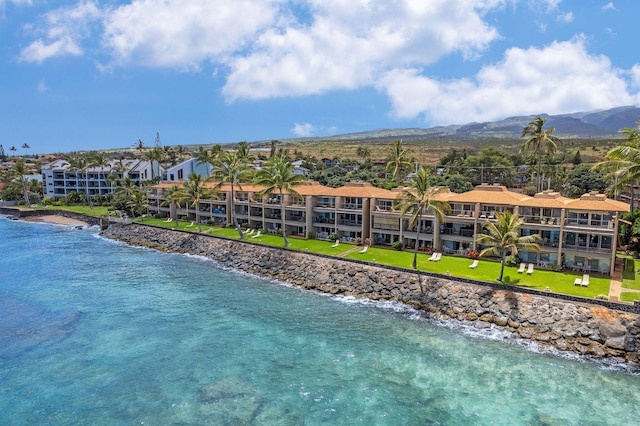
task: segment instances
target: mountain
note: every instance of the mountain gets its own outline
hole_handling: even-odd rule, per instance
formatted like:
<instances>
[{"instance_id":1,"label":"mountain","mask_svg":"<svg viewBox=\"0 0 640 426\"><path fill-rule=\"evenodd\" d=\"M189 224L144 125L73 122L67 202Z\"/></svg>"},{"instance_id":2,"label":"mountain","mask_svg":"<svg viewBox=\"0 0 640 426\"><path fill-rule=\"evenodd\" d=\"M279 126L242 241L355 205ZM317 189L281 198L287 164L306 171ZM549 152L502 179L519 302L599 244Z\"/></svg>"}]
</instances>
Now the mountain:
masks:
<instances>
[{"instance_id":1,"label":"mountain","mask_svg":"<svg viewBox=\"0 0 640 426\"><path fill-rule=\"evenodd\" d=\"M425 139L468 140L493 139L519 139L523 129L529 123L539 116L547 119L546 127L555 127L554 135L564 139L621 138L619 130L626 127L637 128L640 117L640 108L633 106L624 106L606 110L556 115L542 114L510 117L499 121L434 127L426 129L415 128L401 129L383 129L325 137L301 138L293 140L298 141L332 141L383 140L402 139L406 140Z\"/></svg>"}]
</instances>

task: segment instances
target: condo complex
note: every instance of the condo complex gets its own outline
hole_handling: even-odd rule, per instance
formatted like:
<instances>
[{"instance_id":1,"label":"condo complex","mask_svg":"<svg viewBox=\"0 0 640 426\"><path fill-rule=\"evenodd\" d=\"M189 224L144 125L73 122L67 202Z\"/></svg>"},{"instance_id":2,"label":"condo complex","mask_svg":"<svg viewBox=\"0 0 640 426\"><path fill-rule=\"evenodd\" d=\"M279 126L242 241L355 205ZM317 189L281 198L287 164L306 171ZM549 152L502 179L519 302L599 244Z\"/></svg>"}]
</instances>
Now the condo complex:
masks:
<instances>
[{"instance_id":1,"label":"condo complex","mask_svg":"<svg viewBox=\"0 0 640 426\"><path fill-rule=\"evenodd\" d=\"M232 210L238 222L245 228L261 229L264 233L281 234L281 203L284 207L286 232L288 236L323 239L335 238L345 242L359 242L379 246L391 246L400 242L404 248L414 249L417 243L419 250L465 256L469 250L482 250L475 236L483 231L483 224L496 218L495 214L507 211L519 214L526 222L521 230L522 235L540 234L540 251L519 251L521 261L535 264L541 268L557 269L564 268L612 276L615 262L619 213L629 211L629 205L597 193L584 194L578 199L565 198L555 191L544 191L531 196L513 191L501 185L482 184L465 193L442 192L437 198L450 204L451 209L443 222L426 213L422 221L419 238L415 226L409 226L409 216L403 217L394 207L394 201L400 194L399 190L381 189L364 182L351 182L340 188L327 187L311 181L295 187L298 197L285 193L283 201L278 194L261 197L261 188L251 184L235 185L233 201L230 186L225 184L217 190L214 198L201 201L197 209L186 205L176 206L165 202L167 188L181 182L193 171L208 177L211 170L209 164L199 164L192 159L166 171L155 170L152 163L140 160L122 160L101 168L91 168L85 171L74 170L62 160L46 165L42 170L45 195L58 199L65 197L70 191L87 191L90 196L106 194L114 190L108 175L127 176L139 182L162 174L163 182L148 189L149 215L221 225L232 224Z\"/></svg>"}]
</instances>

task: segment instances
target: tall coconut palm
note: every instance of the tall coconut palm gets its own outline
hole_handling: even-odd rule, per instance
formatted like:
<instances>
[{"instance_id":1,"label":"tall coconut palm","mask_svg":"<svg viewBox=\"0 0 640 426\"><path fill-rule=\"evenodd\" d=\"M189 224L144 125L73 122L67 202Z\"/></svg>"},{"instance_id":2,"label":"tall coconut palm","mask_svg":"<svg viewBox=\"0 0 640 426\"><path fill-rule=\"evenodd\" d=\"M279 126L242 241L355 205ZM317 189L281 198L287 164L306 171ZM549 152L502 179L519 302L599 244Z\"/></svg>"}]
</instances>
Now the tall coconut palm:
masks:
<instances>
[{"instance_id":1,"label":"tall coconut palm","mask_svg":"<svg viewBox=\"0 0 640 426\"><path fill-rule=\"evenodd\" d=\"M607 172L614 182L613 189L615 192L628 186L630 190L631 204L633 210L634 203L634 187L640 178L640 133L636 130L632 128L624 128L620 131L626 136L626 141L623 145L617 146L610 150L605 156L606 160L595 165L594 168ZM640 122L638 122L638 128L640 131Z\"/></svg>"},{"instance_id":2,"label":"tall coconut palm","mask_svg":"<svg viewBox=\"0 0 640 426\"><path fill-rule=\"evenodd\" d=\"M78 154L69 157L65 160L70 164L70 168L75 171L80 173L80 179L76 178L76 182L81 182L84 187L84 192L86 199L87 205L91 208L93 208L93 204L91 198L89 194L88 183L88 169L92 166L87 155Z\"/></svg>"},{"instance_id":3,"label":"tall coconut palm","mask_svg":"<svg viewBox=\"0 0 640 426\"><path fill-rule=\"evenodd\" d=\"M271 158L265 162L261 170L257 172L255 179L256 184L266 188L260 192L261 197L267 196L277 192L279 195L281 214L281 229L285 247L289 247L289 242L286 236L285 220L284 197L285 192L294 197L301 197L293 188L303 182L305 176L293 174L294 166L283 156L277 156Z\"/></svg>"},{"instance_id":4,"label":"tall coconut palm","mask_svg":"<svg viewBox=\"0 0 640 426\"><path fill-rule=\"evenodd\" d=\"M191 173L183 185L184 187L183 191L188 196L192 206L195 207L196 222L198 223L198 232L202 231L200 220L200 211L199 206L201 201L207 199L211 199L215 193L212 189L207 187L205 182L200 174L196 173Z\"/></svg>"},{"instance_id":5,"label":"tall coconut palm","mask_svg":"<svg viewBox=\"0 0 640 426\"><path fill-rule=\"evenodd\" d=\"M184 189L177 185L173 185L165 191L164 200L162 203L163 206L170 206L170 217L172 214L177 228L179 224L178 214L175 210L183 203L188 203L190 197L182 190Z\"/></svg>"},{"instance_id":6,"label":"tall coconut palm","mask_svg":"<svg viewBox=\"0 0 640 426\"><path fill-rule=\"evenodd\" d=\"M551 133L555 131L554 127L543 128L547 120L539 116L535 120L530 123L522 130L521 137L527 138L520 152L531 151L535 153L537 166L537 182L536 189L538 192L542 190L541 165L541 158L544 152L554 154L562 141Z\"/></svg>"},{"instance_id":7,"label":"tall coconut palm","mask_svg":"<svg viewBox=\"0 0 640 426\"><path fill-rule=\"evenodd\" d=\"M30 145L28 143L24 143L21 147L25 150L25 157L28 156L28 149L30 149Z\"/></svg>"},{"instance_id":8,"label":"tall coconut palm","mask_svg":"<svg viewBox=\"0 0 640 426\"><path fill-rule=\"evenodd\" d=\"M245 141L238 143L236 149L236 155L241 159L246 162L248 162L250 158L250 145Z\"/></svg>"},{"instance_id":9,"label":"tall coconut palm","mask_svg":"<svg viewBox=\"0 0 640 426\"><path fill-rule=\"evenodd\" d=\"M231 210L231 217L233 225L238 232L242 240L245 236L239 224L236 216L235 207L235 186L242 190L241 184L248 181L251 176L251 171L246 162L246 157L242 157L238 154L238 150L234 153L223 151L214 162L213 174L211 179L215 179L217 183L213 190L217 190L225 184L230 184Z\"/></svg>"},{"instance_id":10,"label":"tall coconut palm","mask_svg":"<svg viewBox=\"0 0 640 426\"><path fill-rule=\"evenodd\" d=\"M500 274L497 280L502 282L504 271L505 261L508 254L517 255L519 249L533 250L539 251L539 243L541 239L540 235L536 234L525 236L520 235L521 228L524 223L524 219L517 214L506 211L503 213L496 213L496 222L486 221L482 226L487 233L476 234L476 239L478 244L486 246L480 253L480 257L487 256L499 256L501 259L501 267Z\"/></svg>"},{"instance_id":11,"label":"tall coconut palm","mask_svg":"<svg viewBox=\"0 0 640 426\"><path fill-rule=\"evenodd\" d=\"M387 161L385 169L387 173L391 173L393 179L399 185L402 179L402 174L411 170L413 159L410 150L404 147L402 140L395 140L387 149Z\"/></svg>"},{"instance_id":12,"label":"tall coconut palm","mask_svg":"<svg viewBox=\"0 0 640 426\"><path fill-rule=\"evenodd\" d=\"M417 269L417 259L422 219L425 214L433 214L441 223L445 221L446 214L452 209L447 202L437 199L439 194L449 190L444 187L434 187L430 186L429 172L422 167L413 179L409 188L404 188L395 202L396 208L400 209L401 218L408 213L411 215L409 223L411 227L416 226L416 241L412 265L413 269Z\"/></svg>"},{"instance_id":13,"label":"tall coconut palm","mask_svg":"<svg viewBox=\"0 0 640 426\"><path fill-rule=\"evenodd\" d=\"M24 160L18 160L14 165L12 169L12 176L19 181L22 188L25 205L30 206L29 190L28 180L24 177L29 173L28 169Z\"/></svg>"}]
</instances>

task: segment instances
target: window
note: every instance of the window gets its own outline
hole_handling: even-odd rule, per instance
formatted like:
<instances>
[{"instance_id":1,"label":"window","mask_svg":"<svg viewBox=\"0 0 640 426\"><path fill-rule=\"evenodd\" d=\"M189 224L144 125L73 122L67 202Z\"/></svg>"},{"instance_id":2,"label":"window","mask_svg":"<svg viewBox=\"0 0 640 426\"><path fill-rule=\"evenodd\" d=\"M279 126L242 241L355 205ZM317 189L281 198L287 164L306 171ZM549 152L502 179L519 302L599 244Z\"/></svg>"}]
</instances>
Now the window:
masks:
<instances>
[{"instance_id":1,"label":"window","mask_svg":"<svg viewBox=\"0 0 640 426\"><path fill-rule=\"evenodd\" d=\"M183 180L184 178L184 172L181 168L179 171L178 169L178 180Z\"/></svg>"}]
</instances>

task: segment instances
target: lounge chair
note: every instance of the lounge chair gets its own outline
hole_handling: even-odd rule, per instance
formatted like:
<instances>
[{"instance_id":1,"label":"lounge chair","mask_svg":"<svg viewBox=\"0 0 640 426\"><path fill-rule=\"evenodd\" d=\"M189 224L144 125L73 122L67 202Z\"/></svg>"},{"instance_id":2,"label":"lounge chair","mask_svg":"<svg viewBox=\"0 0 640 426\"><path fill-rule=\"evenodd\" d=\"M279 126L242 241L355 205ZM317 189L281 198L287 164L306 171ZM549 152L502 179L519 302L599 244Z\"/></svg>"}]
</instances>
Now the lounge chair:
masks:
<instances>
[{"instance_id":1,"label":"lounge chair","mask_svg":"<svg viewBox=\"0 0 640 426\"><path fill-rule=\"evenodd\" d=\"M532 275L534 271L534 264L529 262L527 272L526 270L527 275Z\"/></svg>"},{"instance_id":2,"label":"lounge chair","mask_svg":"<svg viewBox=\"0 0 640 426\"><path fill-rule=\"evenodd\" d=\"M517 269L517 273L522 274L520 273L524 273L526 268L526 264L524 263L520 263L520 266L518 270Z\"/></svg>"},{"instance_id":3,"label":"lounge chair","mask_svg":"<svg viewBox=\"0 0 640 426\"><path fill-rule=\"evenodd\" d=\"M574 282L574 286L580 286L582 285L582 281L581 278L575 278Z\"/></svg>"},{"instance_id":4,"label":"lounge chair","mask_svg":"<svg viewBox=\"0 0 640 426\"><path fill-rule=\"evenodd\" d=\"M249 229L247 230L243 233L247 236L253 234L254 230L255 229Z\"/></svg>"},{"instance_id":5,"label":"lounge chair","mask_svg":"<svg viewBox=\"0 0 640 426\"><path fill-rule=\"evenodd\" d=\"M185 226L188 228L188 227L192 227L196 224L192 221L189 225Z\"/></svg>"},{"instance_id":6,"label":"lounge chair","mask_svg":"<svg viewBox=\"0 0 640 426\"><path fill-rule=\"evenodd\" d=\"M469 267L469 268L474 269L478 266L479 261L478 260L474 260L470 266Z\"/></svg>"},{"instance_id":7,"label":"lounge chair","mask_svg":"<svg viewBox=\"0 0 640 426\"><path fill-rule=\"evenodd\" d=\"M251 236L252 240L254 238L257 238L261 236L261 232L259 229L258 231L255 235Z\"/></svg>"},{"instance_id":8,"label":"lounge chair","mask_svg":"<svg viewBox=\"0 0 640 426\"><path fill-rule=\"evenodd\" d=\"M434 258L433 261L437 262L441 259L442 255L443 254L439 252L437 253L436 253Z\"/></svg>"},{"instance_id":9,"label":"lounge chair","mask_svg":"<svg viewBox=\"0 0 640 426\"><path fill-rule=\"evenodd\" d=\"M164 222L168 223L172 221L173 219L171 217L167 217L167 218Z\"/></svg>"},{"instance_id":10,"label":"lounge chair","mask_svg":"<svg viewBox=\"0 0 640 426\"><path fill-rule=\"evenodd\" d=\"M368 251L368 247L370 246L364 246L364 248L359 252L362 254L366 253Z\"/></svg>"},{"instance_id":11,"label":"lounge chair","mask_svg":"<svg viewBox=\"0 0 640 426\"><path fill-rule=\"evenodd\" d=\"M589 285L589 274L584 274L582 279L580 285L584 287L588 287Z\"/></svg>"},{"instance_id":12,"label":"lounge chair","mask_svg":"<svg viewBox=\"0 0 640 426\"><path fill-rule=\"evenodd\" d=\"M338 247L339 245L339 239L337 239L333 245L330 246L333 248Z\"/></svg>"}]
</instances>

